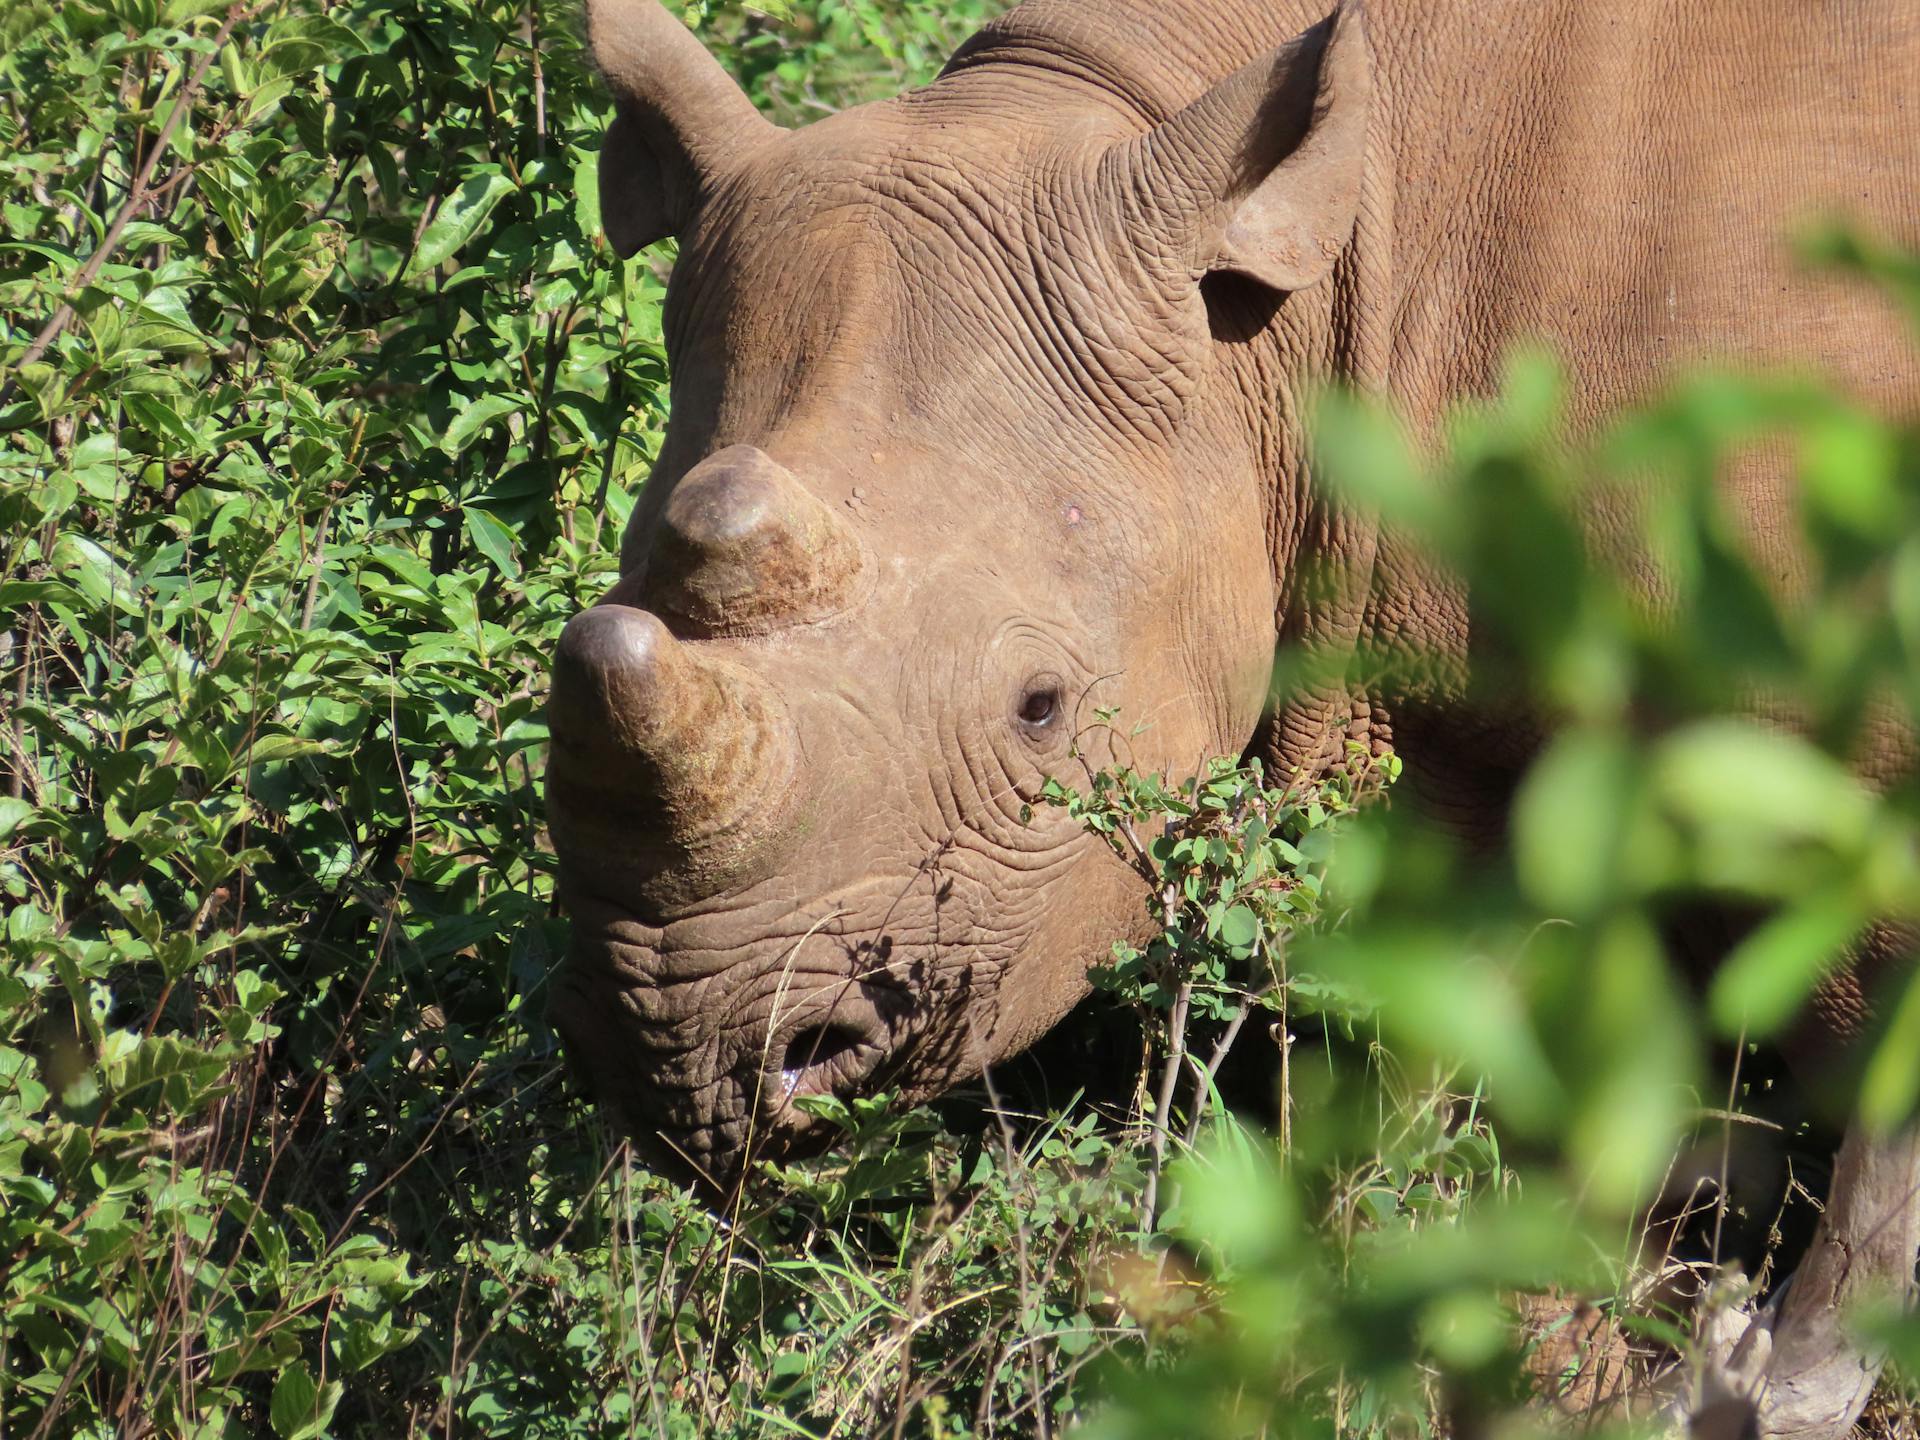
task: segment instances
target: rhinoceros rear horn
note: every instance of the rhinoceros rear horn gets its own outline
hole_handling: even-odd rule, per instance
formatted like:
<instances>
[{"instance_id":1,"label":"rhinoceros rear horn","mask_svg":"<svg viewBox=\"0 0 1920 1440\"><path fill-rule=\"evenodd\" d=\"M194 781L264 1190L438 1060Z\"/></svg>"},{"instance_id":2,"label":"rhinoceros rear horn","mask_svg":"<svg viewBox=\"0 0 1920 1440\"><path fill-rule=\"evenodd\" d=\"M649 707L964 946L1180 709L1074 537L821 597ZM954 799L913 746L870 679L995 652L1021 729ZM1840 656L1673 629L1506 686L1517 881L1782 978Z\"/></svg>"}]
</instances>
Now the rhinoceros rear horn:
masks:
<instances>
[{"instance_id":1,"label":"rhinoceros rear horn","mask_svg":"<svg viewBox=\"0 0 1920 1440\"><path fill-rule=\"evenodd\" d=\"M645 565L645 592L650 603L672 616L685 634L753 634L824 618L844 609L855 596L863 566L863 550L846 525L790 472L754 446L734 445L712 455L682 476L663 509Z\"/></svg>"},{"instance_id":2,"label":"rhinoceros rear horn","mask_svg":"<svg viewBox=\"0 0 1920 1440\"><path fill-rule=\"evenodd\" d=\"M692 33L655 0L587 0L589 47L615 98L618 110L603 143L599 173L602 221L611 245L623 257L683 229L715 182L747 154L781 132L755 110L751 102Z\"/></svg>"},{"instance_id":3,"label":"rhinoceros rear horn","mask_svg":"<svg viewBox=\"0 0 1920 1440\"><path fill-rule=\"evenodd\" d=\"M1332 17L1231 75L1156 128L1120 147L1110 156L1118 209L1154 258L1195 278L1216 271L1237 273L1282 291L1301 290L1327 276L1351 235L1359 208L1365 162L1372 75L1361 0L1344 0Z\"/></svg>"}]
</instances>

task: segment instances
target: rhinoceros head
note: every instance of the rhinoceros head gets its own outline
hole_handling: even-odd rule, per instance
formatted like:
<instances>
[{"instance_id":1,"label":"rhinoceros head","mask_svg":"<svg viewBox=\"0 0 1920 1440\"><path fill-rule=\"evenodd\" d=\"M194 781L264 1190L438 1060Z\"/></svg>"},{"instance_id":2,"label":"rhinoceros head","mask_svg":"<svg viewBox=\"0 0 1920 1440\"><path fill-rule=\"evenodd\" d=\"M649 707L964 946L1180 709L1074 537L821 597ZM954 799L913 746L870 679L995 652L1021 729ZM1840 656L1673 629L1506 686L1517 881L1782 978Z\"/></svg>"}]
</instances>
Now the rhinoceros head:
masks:
<instances>
[{"instance_id":1,"label":"rhinoceros head","mask_svg":"<svg viewBox=\"0 0 1920 1440\"><path fill-rule=\"evenodd\" d=\"M1085 972L1142 914L1131 874L1060 812L1035 804L1045 777L1111 761L1178 771L1245 745L1259 723L1276 630L1274 453L1255 338L1285 321L1283 295L1325 275L1353 219L1349 163L1366 101L1331 103L1357 25L1321 26L1157 123L1117 92L1022 57L1016 31L977 40L933 87L785 132L762 118L686 30L650 0L593 0L592 49L619 102L601 163L606 232L624 254L669 234L681 240L664 319L673 372L671 425L626 537L620 583L562 635L551 694L550 824L577 937L552 1005L571 1054L640 1140L723 1182L753 1153L791 1148L809 1129L796 1097L877 1089L927 1097L1032 1042L1085 992Z\"/></svg>"}]
</instances>

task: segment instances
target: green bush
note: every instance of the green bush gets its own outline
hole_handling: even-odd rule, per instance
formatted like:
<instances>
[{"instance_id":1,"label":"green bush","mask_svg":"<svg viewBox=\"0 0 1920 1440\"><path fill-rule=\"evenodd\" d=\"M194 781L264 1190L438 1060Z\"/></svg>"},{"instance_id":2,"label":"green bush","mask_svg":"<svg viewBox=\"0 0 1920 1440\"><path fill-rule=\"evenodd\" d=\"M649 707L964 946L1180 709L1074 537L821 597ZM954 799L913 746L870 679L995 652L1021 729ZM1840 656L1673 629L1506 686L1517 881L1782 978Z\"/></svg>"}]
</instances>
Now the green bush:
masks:
<instances>
[{"instance_id":1,"label":"green bush","mask_svg":"<svg viewBox=\"0 0 1920 1440\"><path fill-rule=\"evenodd\" d=\"M1527 782L1511 856L1463 861L1398 807L1356 813L1351 801L1393 764L1312 786L1224 758L1198 776L1061 775L1051 793L1136 865L1165 938L1100 970L1139 1033L1070 1032L1057 1053L1124 1061L1006 1075L938 1110L812 1101L847 1137L835 1156L767 1171L724 1217L639 1168L563 1083L542 989L563 942L538 798L546 656L563 620L604 588L666 409L659 257L620 265L600 241L592 180L608 106L582 60L578 14L533 0L18 0L0 10L0 894L0 1432L10 1435L1039 1435L1078 1421L1092 1434L1429 1433L1522 1393L1513 1293L1559 1288L1597 1299L1648 1369L1687 1345L1689 1317L1646 1297L1647 1251L1631 1227L1677 1145L1759 1099L1712 1069L1711 1039L1779 1032L1860 919L1913 905L1913 791L1866 792L1837 764L1873 704L1920 711L1920 443L1812 388L1700 380L1584 452L1553 445L1553 379L1528 365L1437 461L1417 462L1385 419L1331 400L1321 426L1327 471L1471 574L1544 704L1572 720ZM761 13L714 5L703 34L778 118L795 122L920 80L993 3L808 0ZM1760 430L1786 433L1803 457L1819 580L1810 606L1788 614L1755 588L1711 494L1720 459ZM1686 586L1688 625L1652 627L1576 540L1574 481L1656 475L1662 554ZM1654 937L1658 906L1703 888L1784 904L1693 1005ZM1867 1066L1860 1104L1883 1127L1913 1110L1920 989L1909 989ZM1761 682L1807 703L1806 740L1714 717L1729 694ZM1909 265L1835 239L1829 253L1920 294ZM1681 696L1672 732L1640 737L1624 723L1645 695ZM1431 513L1436 484L1468 502Z\"/></svg>"}]
</instances>

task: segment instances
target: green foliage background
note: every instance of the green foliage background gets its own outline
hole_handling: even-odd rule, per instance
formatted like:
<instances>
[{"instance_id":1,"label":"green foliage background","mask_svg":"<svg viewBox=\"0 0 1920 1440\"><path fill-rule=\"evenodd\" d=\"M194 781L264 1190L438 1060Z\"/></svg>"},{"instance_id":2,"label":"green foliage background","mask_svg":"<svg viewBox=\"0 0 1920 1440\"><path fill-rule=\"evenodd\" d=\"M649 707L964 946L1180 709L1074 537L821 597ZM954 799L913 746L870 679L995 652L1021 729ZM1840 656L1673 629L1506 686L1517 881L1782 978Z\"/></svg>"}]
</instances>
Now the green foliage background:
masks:
<instances>
[{"instance_id":1,"label":"green foliage background","mask_svg":"<svg viewBox=\"0 0 1920 1440\"><path fill-rule=\"evenodd\" d=\"M1872 706L1920 711L1920 444L1812 388L1702 381L1574 459L1556 444L1551 370L1525 365L1428 474L1382 417L1336 403L1322 422L1327 470L1471 574L1544 703L1575 722L1527 784L1512 855L1467 865L1395 816L1353 824L1343 788L1301 788L1224 763L1187 789L1152 776L1065 777L1053 794L1142 868L1168 941L1116 955L1101 982L1145 1020L1132 1090L1001 1116L822 1107L849 1135L839 1157L771 1173L724 1218L638 1169L566 1088L543 1012L544 980L562 944L538 795L545 657L564 618L603 589L666 408L660 257L620 265L599 240L593 178L606 110L569 7L532 0L12 0L0 7L0 824L0 1434L51 1435L1038 1435L1078 1418L1107 1435L1432 1431L1465 1393L1503 1405L1520 1393L1514 1289L1578 1288L1657 1355L1685 1352L1692 1318L1641 1303L1649 1252L1632 1219L1678 1147L1749 1097L1712 1070L1713 1041L1782 1030L1861 919L1913 905L1915 808L1909 789L1867 793L1840 766ZM795 123L927 77L990 0L806 0L693 17L775 118ZM1746 574L1710 482L1731 448L1784 429L1809 475L1816 603L1788 616ZM1695 624L1659 630L1578 553L1573 480L1669 477L1658 532ZM1785 905L1695 1007L1654 937L1660 904L1702 890ZM1865 1068L1864 1111L1889 1128L1913 1110L1920 1001L1912 990ZM1216 1083L1233 1036L1261 1030L1283 1081L1276 1128L1234 1119ZM1808 702L1808 740L1711 717L1756 682ZM1625 723L1648 694L1679 695L1677 733L1644 742ZM1827 255L1915 291L1912 265L1835 239ZM1345 922L1287 959L1291 933L1317 912ZM1436 484L1469 502L1434 513Z\"/></svg>"},{"instance_id":2,"label":"green foliage background","mask_svg":"<svg viewBox=\"0 0 1920 1440\"><path fill-rule=\"evenodd\" d=\"M635 1357L678 1300L655 1256L637 1264L615 1237L695 1232L675 1253L695 1258L714 1230L677 1198L646 1193L563 1085L540 991L565 927L555 918L537 785L545 665L557 627L607 583L627 507L666 407L656 268L615 263L599 238L592 178L608 103L584 61L575 7L459 0L228 4L194 0L66 1L0 9L0 604L5 629L7 794L0 796L7 958L0 982L0 1415L6 1434L207 1433L587 1433L641 1409L680 1411ZM965 5L824 4L785 24L729 10L707 32L787 117L924 78L971 15Z\"/></svg>"}]
</instances>

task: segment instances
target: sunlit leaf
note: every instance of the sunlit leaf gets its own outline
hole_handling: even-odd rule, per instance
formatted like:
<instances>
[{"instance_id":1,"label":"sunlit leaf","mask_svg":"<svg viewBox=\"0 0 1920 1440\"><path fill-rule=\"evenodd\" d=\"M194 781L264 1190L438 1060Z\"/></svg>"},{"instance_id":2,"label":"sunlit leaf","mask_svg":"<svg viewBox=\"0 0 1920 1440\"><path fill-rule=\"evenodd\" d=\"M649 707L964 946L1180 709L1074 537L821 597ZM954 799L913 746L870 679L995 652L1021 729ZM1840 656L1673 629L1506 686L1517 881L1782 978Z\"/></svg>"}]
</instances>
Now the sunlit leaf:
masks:
<instances>
[{"instance_id":1,"label":"sunlit leaf","mask_svg":"<svg viewBox=\"0 0 1920 1440\"><path fill-rule=\"evenodd\" d=\"M513 181L493 168L483 168L471 174L443 200L423 232L409 260L406 273L410 278L439 267L476 234L498 203L515 189Z\"/></svg>"},{"instance_id":2,"label":"sunlit leaf","mask_svg":"<svg viewBox=\"0 0 1920 1440\"><path fill-rule=\"evenodd\" d=\"M1863 1120L1877 1134L1885 1137L1911 1121L1920 1104L1920 979L1908 979L1890 1020L1874 1047L1861 1087L1860 1112Z\"/></svg>"},{"instance_id":3,"label":"sunlit leaf","mask_svg":"<svg viewBox=\"0 0 1920 1440\"><path fill-rule=\"evenodd\" d=\"M1606 730L1562 734L1529 772L1515 803L1513 840L1518 873L1531 898L1546 913L1581 919L1593 914L1606 900L1619 896L1620 855L1636 802L1639 776L1638 763L1624 737Z\"/></svg>"},{"instance_id":4,"label":"sunlit leaf","mask_svg":"<svg viewBox=\"0 0 1920 1440\"><path fill-rule=\"evenodd\" d=\"M1842 962L1846 951L1874 916L1856 893L1824 890L1807 897L1761 924L1731 952L1716 974L1711 991L1711 1008L1717 1026L1726 1034L1748 1033L1759 1036L1771 1035L1792 1019L1816 986Z\"/></svg>"}]
</instances>

